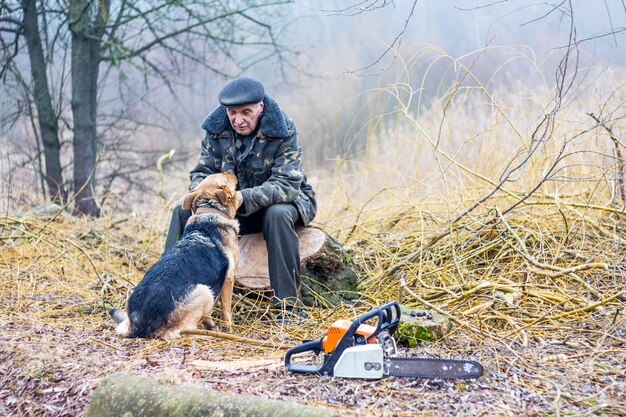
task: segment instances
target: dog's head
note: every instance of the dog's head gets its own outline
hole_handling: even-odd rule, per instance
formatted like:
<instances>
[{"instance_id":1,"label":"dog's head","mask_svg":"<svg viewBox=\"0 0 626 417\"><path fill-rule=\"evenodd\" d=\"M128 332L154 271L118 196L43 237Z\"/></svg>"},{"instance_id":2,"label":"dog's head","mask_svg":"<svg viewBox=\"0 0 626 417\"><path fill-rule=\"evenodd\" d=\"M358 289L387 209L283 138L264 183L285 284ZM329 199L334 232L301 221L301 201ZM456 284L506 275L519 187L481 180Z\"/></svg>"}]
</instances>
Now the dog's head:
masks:
<instances>
[{"instance_id":1,"label":"dog's head","mask_svg":"<svg viewBox=\"0 0 626 417\"><path fill-rule=\"evenodd\" d=\"M194 214L199 207L209 207L219 210L230 218L234 218L237 208L237 200L236 189L237 179L233 172L229 171L225 173L220 173L209 175L188 194L183 201L182 208L187 210L191 209Z\"/></svg>"}]
</instances>

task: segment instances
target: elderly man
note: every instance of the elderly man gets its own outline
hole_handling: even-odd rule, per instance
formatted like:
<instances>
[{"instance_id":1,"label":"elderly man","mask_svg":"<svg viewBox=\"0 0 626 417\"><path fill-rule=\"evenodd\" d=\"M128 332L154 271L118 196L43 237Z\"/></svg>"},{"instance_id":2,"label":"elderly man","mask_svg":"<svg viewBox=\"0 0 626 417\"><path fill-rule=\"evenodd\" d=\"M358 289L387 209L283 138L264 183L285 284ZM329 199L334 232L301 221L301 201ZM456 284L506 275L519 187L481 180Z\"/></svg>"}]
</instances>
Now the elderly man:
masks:
<instances>
[{"instance_id":1,"label":"elderly man","mask_svg":"<svg viewBox=\"0 0 626 417\"><path fill-rule=\"evenodd\" d=\"M280 309L279 319L285 321L293 320L294 314L303 315L298 310L300 262L298 247L298 237L295 230L297 224L307 225L316 215L316 201L315 194L301 167L301 150L295 125L272 98L265 94L264 86L260 81L247 77L239 77L224 85L218 97L220 105L206 117L202 125L207 134L202 142L199 164L190 171L191 190L208 175L219 172L234 171L238 180L238 207L237 218L240 223L240 234L246 234L262 232L267 244L269 273L274 306ZM177 206L174 211L166 240L166 249L174 245L181 235L185 224L192 213Z\"/></svg>"}]
</instances>

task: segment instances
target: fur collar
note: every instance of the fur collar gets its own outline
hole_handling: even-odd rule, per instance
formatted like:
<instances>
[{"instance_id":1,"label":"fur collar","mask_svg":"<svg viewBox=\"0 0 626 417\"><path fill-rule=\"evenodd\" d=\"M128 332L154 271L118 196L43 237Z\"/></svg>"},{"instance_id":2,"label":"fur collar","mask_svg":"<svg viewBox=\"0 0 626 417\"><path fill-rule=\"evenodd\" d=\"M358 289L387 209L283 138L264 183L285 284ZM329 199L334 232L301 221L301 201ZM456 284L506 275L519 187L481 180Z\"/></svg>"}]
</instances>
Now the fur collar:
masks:
<instances>
[{"instance_id":1,"label":"fur collar","mask_svg":"<svg viewBox=\"0 0 626 417\"><path fill-rule=\"evenodd\" d=\"M261 133L265 136L269 137L284 138L289 137L289 129L286 115L275 101L270 97L266 95L263 100L265 104L264 110L260 120L260 124L259 128ZM212 135L218 135L227 129L232 130L230 123L228 119L225 106L220 105L207 116L202 124L202 128Z\"/></svg>"}]
</instances>

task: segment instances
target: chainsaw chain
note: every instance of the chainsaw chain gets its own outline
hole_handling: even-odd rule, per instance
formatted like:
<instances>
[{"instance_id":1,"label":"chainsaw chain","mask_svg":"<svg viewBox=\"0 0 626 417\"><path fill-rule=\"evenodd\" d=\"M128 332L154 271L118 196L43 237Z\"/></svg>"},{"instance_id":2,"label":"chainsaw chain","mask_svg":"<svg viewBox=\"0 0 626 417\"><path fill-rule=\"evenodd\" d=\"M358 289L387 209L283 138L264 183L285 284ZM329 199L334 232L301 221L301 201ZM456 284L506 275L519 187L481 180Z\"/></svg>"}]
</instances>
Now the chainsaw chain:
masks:
<instances>
[{"instance_id":1,"label":"chainsaw chain","mask_svg":"<svg viewBox=\"0 0 626 417\"><path fill-rule=\"evenodd\" d=\"M383 361L385 365L385 375L390 376L413 378L438 379L446 380L469 379L478 379L482 374L484 369L482 365L474 360L452 359L429 357L420 357L410 356L394 355L385 357ZM454 363L467 365L471 365L477 368L480 373L476 375L460 376L416 376L409 373L405 374L401 373L391 373L387 365L388 365L387 361L393 359L433 363L437 362L446 363Z\"/></svg>"}]
</instances>

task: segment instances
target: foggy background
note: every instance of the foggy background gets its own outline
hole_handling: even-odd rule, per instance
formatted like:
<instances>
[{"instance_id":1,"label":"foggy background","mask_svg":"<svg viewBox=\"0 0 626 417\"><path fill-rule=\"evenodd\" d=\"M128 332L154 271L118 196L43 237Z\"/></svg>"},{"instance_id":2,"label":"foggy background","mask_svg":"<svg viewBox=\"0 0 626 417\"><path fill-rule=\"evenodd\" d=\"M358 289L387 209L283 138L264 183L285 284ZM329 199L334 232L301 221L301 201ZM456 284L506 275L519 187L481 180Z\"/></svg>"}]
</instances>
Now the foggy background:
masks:
<instances>
[{"instance_id":1,"label":"foggy background","mask_svg":"<svg viewBox=\"0 0 626 417\"><path fill-rule=\"evenodd\" d=\"M402 0L384 8L370 11L341 10L357 2L351 1L297 1L295 5L285 6L285 29L280 35L281 42L290 49L298 52L295 63L280 66L273 63L252 68L244 74L261 79L266 85L267 93L277 99L287 113L296 121L304 146L317 141L317 134L342 140L346 132L325 125L323 131L316 127L323 119L339 117L350 120L357 105L351 102L361 100L358 94L396 80L403 64L394 56L412 48L436 48L456 58L488 46L504 46L518 50L533 57L546 71L546 77L551 79L560 49L567 43L567 24L556 11L546 16L553 6L531 2L506 1L486 7L489 2L455 1L418 1L410 17L413 1ZM595 62L603 66L623 66L626 62L626 50L623 44L625 33L591 39L626 25L626 12L622 1L574 1L576 26L579 40L586 40L580 45L587 63ZM201 70L186 75L190 88L185 94L180 90L180 102L171 103L171 108L162 110L171 116L182 146L189 140L199 143L204 134L199 127L203 119L217 104L217 95L225 80ZM478 71L491 76L500 62L501 54L485 58ZM527 78L527 65L519 64L517 78L531 89L536 79ZM409 75L417 83L423 74L417 72ZM312 150L319 155L332 158L333 154ZM386 52L398 35L402 36L391 50ZM324 162L315 158L311 163L316 166ZM512 72L516 67L512 65L506 69Z\"/></svg>"},{"instance_id":2,"label":"foggy background","mask_svg":"<svg viewBox=\"0 0 626 417\"><path fill-rule=\"evenodd\" d=\"M342 162L365 160L372 151L382 155L401 130L389 130L397 121L380 115L396 113L398 102L388 94L399 86L400 96L406 97L406 85L415 95L409 105L418 115L442 97L462 77L464 65L493 95L535 94L546 95L553 86L556 68L568 42L569 23L552 4L529 1L425 1L399 0L394 2L354 1L298 1L276 11L280 23L273 30L284 50L281 61L273 57L242 72L225 64L222 69L232 75L247 75L263 80L269 95L275 98L297 125L304 152L304 166L315 186L325 177L352 168ZM217 94L227 80L189 61L182 61L163 69L171 76L171 85L142 79L140 74L120 76L116 71L101 71L100 115L104 125L115 124L116 132L100 129L114 145L107 148L124 164L151 165L162 154L174 149L176 154L165 166L163 187L171 202L181 197L188 185L188 171L195 165L204 133L200 127L204 118L217 104ZM578 64L590 82L600 73L615 71L611 78L618 83L624 78L626 10L623 0L591 1L572 1L579 51ZM6 143L19 149L32 139L29 123L24 122L2 127L0 134ZM13 105L7 86L3 86L0 112L10 111ZM485 109L469 106L463 110L469 119L480 117ZM8 150L13 159L12 168L28 170L29 166ZM113 191L124 193L132 189L131 185L119 184ZM479 146L464 153L478 157L484 148ZM512 146L506 137L498 137L503 149ZM251 52L249 63L259 58L256 52ZM433 162L422 160L424 170ZM71 133L67 128L63 136L69 140ZM223 64L216 58L215 67ZM370 146L375 139L379 147ZM366 7L372 4L385 7Z\"/></svg>"}]
</instances>

